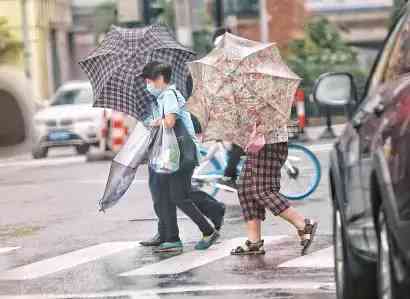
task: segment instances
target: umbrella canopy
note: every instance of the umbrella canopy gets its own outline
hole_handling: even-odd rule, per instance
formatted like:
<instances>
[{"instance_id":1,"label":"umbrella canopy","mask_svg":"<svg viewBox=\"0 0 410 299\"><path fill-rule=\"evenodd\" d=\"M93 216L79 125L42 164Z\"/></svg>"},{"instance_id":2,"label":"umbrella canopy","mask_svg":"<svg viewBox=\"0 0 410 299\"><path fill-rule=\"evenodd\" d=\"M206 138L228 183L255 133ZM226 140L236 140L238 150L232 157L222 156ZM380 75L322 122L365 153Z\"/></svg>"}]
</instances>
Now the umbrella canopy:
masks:
<instances>
[{"instance_id":1,"label":"umbrella canopy","mask_svg":"<svg viewBox=\"0 0 410 299\"><path fill-rule=\"evenodd\" d=\"M92 85L95 99L94 106L108 108L129 114L139 120L145 119L151 112L151 104L155 98L146 91L144 80L141 76L143 66L152 61L157 61L169 64L173 67L172 81L182 93L186 97L186 81L189 73L186 63L196 57L194 52L184 47L176 41L173 34L167 27L159 25L153 25L145 28L127 29L113 26L101 43L89 56L78 62L87 75Z\"/></svg>"},{"instance_id":2,"label":"umbrella canopy","mask_svg":"<svg viewBox=\"0 0 410 299\"><path fill-rule=\"evenodd\" d=\"M277 48L274 43L262 43L249 40L230 34L226 33L216 47L205 58L188 63L194 83L193 94L188 104L189 110L196 115L204 128L206 140L222 139L234 142L243 146L247 143L255 122L262 121L265 127L266 132L270 132L277 128L286 127L289 119L294 95L301 79L284 63Z\"/></svg>"}]
</instances>

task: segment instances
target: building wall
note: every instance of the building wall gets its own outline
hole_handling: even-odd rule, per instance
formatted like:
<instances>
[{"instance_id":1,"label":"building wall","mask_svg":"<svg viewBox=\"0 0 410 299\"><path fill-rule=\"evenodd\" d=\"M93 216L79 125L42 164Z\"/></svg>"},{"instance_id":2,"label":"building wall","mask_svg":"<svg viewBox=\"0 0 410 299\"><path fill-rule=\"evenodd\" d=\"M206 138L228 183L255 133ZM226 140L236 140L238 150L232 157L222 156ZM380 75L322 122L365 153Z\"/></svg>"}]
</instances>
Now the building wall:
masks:
<instances>
[{"instance_id":1,"label":"building wall","mask_svg":"<svg viewBox=\"0 0 410 299\"><path fill-rule=\"evenodd\" d=\"M68 40L68 36L71 29L71 11L70 0L26 0L26 9L28 25L28 36L29 46L27 50L29 57L29 68L31 77L33 100L39 101L50 97L51 95L61 82L71 79L71 70L72 58L69 51ZM19 40L23 41L22 14L21 0L0 0L0 16L6 17L10 25L10 30ZM53 58L52 51L56 49L53 47L50 39L52 30L56 30L56 43L58 55ZM54 77L54 69L60 70L60 76L61 80L56 81ZM24 62L16 66L23 70Z\"/></svg>"},{"instance_id":2,"label":"building wall","mask_svg":"<svg viewBox=\"0 0 410 299\"><path fill-rule=\"evenodd\" d=\"M305 18L304 1L302 0L297 0L277 1L267 0L267 12L270 17L269 20L269 41L278 43L279 47L283 48L293 39L302 36ZM260 40L260 29L259 16L253 17L244 17L237 20L237 33L244 37L255 40Z\"/></svg>"},{"instance_id":3,"label":"building wall","mask_svg":"<svg viewBox=\"0 0 410 299\"><path fill-rule=\"evenodd\" d=\"M312 17L318 16L325 17L335 24L339 28L343 39L349 44L361 47L376 49L382 45L388 31L392 9L392 0L374 0L370 1L360 0L307 0L306 7Z\"/></svg>"},{"instance_id":4,"label":"building wall","mask_svg":"<svg viewBox=\"0 0 410 299\"><path fill-rule=\"evenodd\" d=\"M9 30L13 36L18 40L21 40L21 22L20 24L21 16L21 9L20 2L15 0L2 0L0 3L0 17L6 17L8 22ZM21 56L20 60L11 62L12 64L16 64L22 71L23 67L23 56Z\"/></svg>"}]
</instances>

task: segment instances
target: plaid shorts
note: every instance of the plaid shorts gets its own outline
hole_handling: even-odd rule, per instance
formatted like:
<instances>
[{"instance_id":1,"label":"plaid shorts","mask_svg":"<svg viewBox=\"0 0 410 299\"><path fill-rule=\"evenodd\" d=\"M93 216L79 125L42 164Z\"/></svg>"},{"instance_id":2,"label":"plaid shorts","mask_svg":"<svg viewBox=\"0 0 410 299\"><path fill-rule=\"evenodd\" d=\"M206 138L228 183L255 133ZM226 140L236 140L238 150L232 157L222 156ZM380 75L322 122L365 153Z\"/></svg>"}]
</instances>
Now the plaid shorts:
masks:
<instances>
[{"instance_id":1,"label":"plaid shorts","mask_svg":"<svg viewBox=\"0 0 410 299\"><path fill-rule=\"evenodd\" d=\"M278 215L290 207L289 201L279 193L280 187L281 169L287 158L288 152L288 144L285 142L279 143L267 144L257 154L248 153L245 165L240 176L238 195L244 218L247 221L255 219L265 220L265 208L271 210L276 217Z\"/></svg>"}]
</instances>

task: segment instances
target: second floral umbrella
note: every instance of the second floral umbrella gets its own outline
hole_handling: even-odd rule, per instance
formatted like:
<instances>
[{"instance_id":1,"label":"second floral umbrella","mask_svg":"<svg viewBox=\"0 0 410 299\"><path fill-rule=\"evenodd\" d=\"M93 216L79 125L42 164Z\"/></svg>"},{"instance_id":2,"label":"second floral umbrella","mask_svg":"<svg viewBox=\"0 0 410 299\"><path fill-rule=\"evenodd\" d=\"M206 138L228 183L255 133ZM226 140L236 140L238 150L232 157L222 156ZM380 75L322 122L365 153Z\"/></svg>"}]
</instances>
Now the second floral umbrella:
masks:
<instances>
[{"instance_id":1,"label":"second floral umbrella","mask_svg":"<svg viewBox=\"0 0 410 299\"><path fill-rule=\"evenodd\" d=\"M223 139L245 146L256 122L263 122L266 132L273 134L287 134L287 125L295 92L300 82L300 78L294 73L289 68L283 61L275 44L259 43L226 33L213 51L203 58L189 63L190 69L194 84L192 99L188 103L190 111L197 116L205 132L205 140Z\"/></svg>"}]
</instances>

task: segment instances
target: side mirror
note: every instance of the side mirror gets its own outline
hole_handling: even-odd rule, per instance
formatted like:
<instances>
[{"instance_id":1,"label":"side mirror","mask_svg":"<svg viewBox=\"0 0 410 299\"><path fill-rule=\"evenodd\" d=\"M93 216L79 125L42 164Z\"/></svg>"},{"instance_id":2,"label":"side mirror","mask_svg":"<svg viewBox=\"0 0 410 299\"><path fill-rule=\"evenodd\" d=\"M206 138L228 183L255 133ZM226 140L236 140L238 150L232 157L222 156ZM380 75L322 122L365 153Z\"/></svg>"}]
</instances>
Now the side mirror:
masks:
<instances>
[{"instance_id":1,"label":"side mirror","mask_svg":"<svg viewBox=\"0 0 410 299\"><path fill-rule=\"evenodd\" d=\"M314 86L313 93L313 99L321 105L335 107L340 107L349 106L356 102L356 87L352 75L348 73L341 73L338 72L334 73L326 73L320 76L317 80Z\"/></svg>"}]
</instances>

